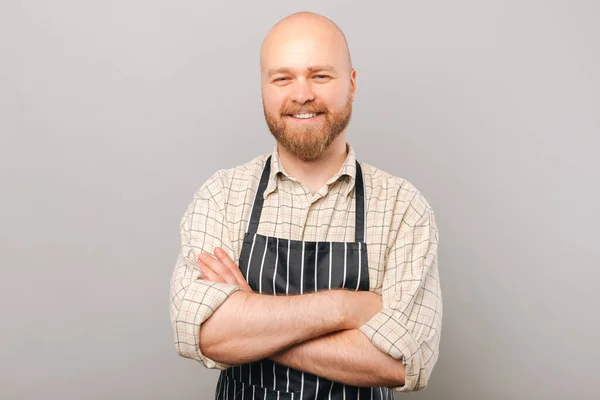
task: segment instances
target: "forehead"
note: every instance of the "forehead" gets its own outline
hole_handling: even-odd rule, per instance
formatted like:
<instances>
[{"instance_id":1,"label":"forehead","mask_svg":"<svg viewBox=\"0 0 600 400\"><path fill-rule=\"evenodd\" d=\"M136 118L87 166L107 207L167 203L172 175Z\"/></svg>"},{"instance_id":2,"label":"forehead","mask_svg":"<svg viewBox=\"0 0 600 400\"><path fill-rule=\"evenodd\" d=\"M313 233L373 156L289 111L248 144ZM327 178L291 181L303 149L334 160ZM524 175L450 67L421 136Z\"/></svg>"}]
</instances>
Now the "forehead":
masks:
<instances>
[{"instance_id":1,"label":"forehead","mask_svg":"<svg viewBox=\"0 0 600 400\"><path fill-rule=\"evenodd\" d=\"M267 73L274 69L287 68L294 71L303 72L307 71L311 66L322 65L329 65L339 70L343 67L344 56L343 47L330 35L321 34L317 35L312 34L299 37L284 37L274 38L266 44L261 59L261 65L263 73Z\"/></svg>"}]
</instances>

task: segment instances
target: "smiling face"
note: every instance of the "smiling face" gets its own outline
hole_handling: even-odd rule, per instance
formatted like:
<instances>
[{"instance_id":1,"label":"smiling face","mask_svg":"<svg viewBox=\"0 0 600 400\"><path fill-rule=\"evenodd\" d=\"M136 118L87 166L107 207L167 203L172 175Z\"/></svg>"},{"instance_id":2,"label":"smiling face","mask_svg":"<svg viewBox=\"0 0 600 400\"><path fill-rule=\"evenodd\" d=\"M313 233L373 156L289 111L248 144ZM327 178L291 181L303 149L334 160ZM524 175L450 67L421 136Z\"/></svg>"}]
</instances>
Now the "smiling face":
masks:
<instances>
[{"instance_id":1,"label":"smiling face","mask_svg":"<svg viewBox=\"0 0 600 400\"><path fill-rule=\"evenodd\" d=\"M278 24L269 33L261 50L262 99L265 118L269 129L279 144L296 157L304 161L310 161L318 158L340 134L344 132L350 120L355 89L355 71L351 68L349 55L346 43L342 33L332 22L321 17L301 15L289 17Z\"/></svg>"}]
</instances>

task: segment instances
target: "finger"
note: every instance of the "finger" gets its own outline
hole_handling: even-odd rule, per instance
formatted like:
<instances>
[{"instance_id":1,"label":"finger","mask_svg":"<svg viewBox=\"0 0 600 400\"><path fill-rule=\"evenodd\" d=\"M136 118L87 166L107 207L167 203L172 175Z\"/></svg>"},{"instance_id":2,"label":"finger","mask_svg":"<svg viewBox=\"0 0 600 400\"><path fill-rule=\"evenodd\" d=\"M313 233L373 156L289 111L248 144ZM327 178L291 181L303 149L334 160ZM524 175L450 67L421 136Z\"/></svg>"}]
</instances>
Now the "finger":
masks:
<instances>
[{"instance_id":1,"label":"finger","mask_svg":"<svg viewBox=\"0 0 600 400\"><path fill-rule=\"evenodd\" d=\"M199 258L205 259L205 264L209 264L213 272L217 274L228 283L240 286L242 290L249 292L253 292L252 288L248 285L236 264L231 259L223 250L219 248L216 253L222 252L225 257L224 261L230 263L227 267L221 260L215 258L211 255L209 253L203 252Z\"/></svg>"},{"instance_id":2,"label":"finger","mask_svg":"<svg viewBox=\"0 0 600 400\"><path fill-rule=\"evenodd\" d=\"M236 278L239 286L241 286L245 291L253 292L252 288L249 285L238 266L224 250L217 246L214 250L215 254L220 261L229 269Z\"/></svg>"},{"instance_id":3,"label":"finger","mask_svg":"<svg viewBox=\"0 0 600 400\"><path fill-rule=\"evenodd\" d=\"M226 283L224 279L222 278L206 265L203 263L199 261L198 264L200 268L205 279L213 282L217 282Z\"/></svg>"},{"instance_id":4,"label":"finger","mask_svg":"<svg viewBox=\"0 0 600 400\"><path fill-rule=\"evenodd\" d=\"M235 276L238 281L246 282L244 277L238 266L222 248L217 247L213 250L216 256L231 272Z\"/></svg>"},{"instance_id":5,"label":"finger","mask_svg":"<svg viewBox=\"0 0 600 400\"><path fill-rule=\"evenodd\" d=\"M199 255L199 260L206 265L215 273L221 277L226 283L231 284L237 284L237 280L235 276L231 272L222 262L215 258L209 253L204 252Z\"/></svg>"},{"instance_id":6,"label":"finger","mask_svg":"<svg viewBox=\"0 0 600 400\"><path fill-rule=\"evenodd\" d=\"M201 268L203 275L203 279L209 281L213 282L226 283L220 276L212 271L208 266L202 264Z\"/></svg>"}]
</instances>

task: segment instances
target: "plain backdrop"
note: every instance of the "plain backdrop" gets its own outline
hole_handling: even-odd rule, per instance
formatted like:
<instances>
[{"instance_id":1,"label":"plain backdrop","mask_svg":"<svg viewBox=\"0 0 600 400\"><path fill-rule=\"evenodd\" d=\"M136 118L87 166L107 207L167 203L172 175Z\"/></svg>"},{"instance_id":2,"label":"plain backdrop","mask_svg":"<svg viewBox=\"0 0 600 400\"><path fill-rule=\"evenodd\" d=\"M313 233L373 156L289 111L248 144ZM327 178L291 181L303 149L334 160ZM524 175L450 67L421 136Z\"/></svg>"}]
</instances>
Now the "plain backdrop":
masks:
<instances>
[{"instance_id":1,"label":"plain backdrop","mask_svg":"<svg viewBox=\"0 0 600 400\"><path fill-rule=\"evenodd\" d=\"M3 0L0 11L0 399L212 399L218 372L176 355L169 318L169 280L179 247L179 221L195 190L217 169L233 167L272 150L274 142L264 122L260 92L258 49L265 34L282 16L308 9L333 19L346 32L357 74L357 94L348 135L359 159L412 182L433 206L440 233L439 262L444 308L440 357L425 391L395 396L424 399L599 399L599 250L600 163L598 159L600 124L600 3L596 1L336 1L281 1Z\"/></svg>"}]
</instances>

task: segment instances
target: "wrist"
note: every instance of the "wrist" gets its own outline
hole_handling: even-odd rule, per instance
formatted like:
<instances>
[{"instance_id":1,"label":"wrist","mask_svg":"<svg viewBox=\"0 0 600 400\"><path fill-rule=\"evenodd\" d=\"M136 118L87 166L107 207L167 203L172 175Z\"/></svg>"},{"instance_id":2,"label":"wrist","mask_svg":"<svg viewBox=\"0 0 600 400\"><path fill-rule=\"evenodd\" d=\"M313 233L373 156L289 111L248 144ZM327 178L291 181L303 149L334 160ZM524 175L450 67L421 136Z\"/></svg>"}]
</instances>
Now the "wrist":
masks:
<instances>
[{"instance_id":1,"label":"wrist","mask_svg":"<svg viewBox=\"0 0 600 400\"><path fill-rule=\"evenodd\" d=\"M334 298L335 307L333 308L338 318L338 324L339 330L356 329L356 323L355 304L353 296L353 292L343 289L339 289L328 291Z\"/></svg>"}]
</instances>

